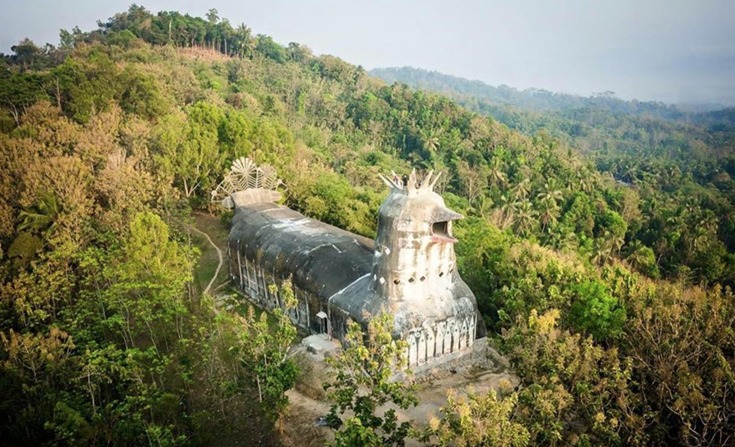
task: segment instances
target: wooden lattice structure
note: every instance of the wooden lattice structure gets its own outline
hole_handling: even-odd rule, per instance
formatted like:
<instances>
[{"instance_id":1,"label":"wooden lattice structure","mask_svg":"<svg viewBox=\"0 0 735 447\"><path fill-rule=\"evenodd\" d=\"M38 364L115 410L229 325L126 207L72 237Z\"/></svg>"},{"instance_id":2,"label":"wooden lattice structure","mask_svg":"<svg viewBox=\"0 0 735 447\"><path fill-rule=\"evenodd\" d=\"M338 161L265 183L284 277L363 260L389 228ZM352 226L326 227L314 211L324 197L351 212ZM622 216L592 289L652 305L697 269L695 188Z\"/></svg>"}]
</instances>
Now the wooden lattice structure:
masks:
<instances>
[{"instance_id":1,"label":"wooden lattice structure","mask_svg":"<svg viewBox=\"0 0 735 447\"><path fill-rule=\"evenodd\" d=\"M233 194L242 191L252 189L258 189L275 190L284 183L278 177L275 168L267 165L259 166L252 160L246 157L242 157L234 161L230 170L223 180L211 193L211 202L223 204L225 200Z\"/></svg>"}]
</instances>

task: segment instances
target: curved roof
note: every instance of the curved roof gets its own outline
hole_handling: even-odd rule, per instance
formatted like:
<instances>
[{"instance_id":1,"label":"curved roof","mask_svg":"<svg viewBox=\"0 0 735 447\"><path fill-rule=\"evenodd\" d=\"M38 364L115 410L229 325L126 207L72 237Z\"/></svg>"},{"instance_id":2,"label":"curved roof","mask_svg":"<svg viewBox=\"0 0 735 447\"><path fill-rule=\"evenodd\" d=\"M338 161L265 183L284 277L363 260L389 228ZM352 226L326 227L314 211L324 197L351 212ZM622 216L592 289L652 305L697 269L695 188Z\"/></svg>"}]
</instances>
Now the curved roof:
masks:
<instances>
[{"instance_id":1,"label":"curved roof","mask_svg":"<svg viewBox=\"0 0 735 447\"><path fill-rule=\"evenodd\" d=\"M293 282L296 287L311 293L326 301L330 297L371 272L374 241L307 217L289 208L271 203L260 203L236 208L229 239L231 245L239 244L241 253L278 278L285 278L293 273Z\"/></svg>"}]
</instances>

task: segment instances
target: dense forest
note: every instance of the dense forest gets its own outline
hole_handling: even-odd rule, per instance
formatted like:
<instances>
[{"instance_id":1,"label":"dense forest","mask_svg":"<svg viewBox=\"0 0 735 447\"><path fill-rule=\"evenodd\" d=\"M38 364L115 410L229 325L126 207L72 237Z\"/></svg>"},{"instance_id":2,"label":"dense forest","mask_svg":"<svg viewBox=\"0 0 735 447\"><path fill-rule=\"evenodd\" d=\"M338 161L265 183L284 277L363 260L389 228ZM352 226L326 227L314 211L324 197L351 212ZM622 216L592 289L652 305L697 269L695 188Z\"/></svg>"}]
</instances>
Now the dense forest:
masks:
<instances>
[{"instance_id":1,"label":"dense forest","mask_svg":"<svg viewBox=\"0 0 735 447\"><path fill-rule=\"evenodd\" d=\"M687 277L696 282L704 280L733 284L732 253L735 249L733 234L733 188L732 177L735 173L735 109L698 113L688 113L660 103L620 100L609 93L587 98L544 91L519 91L505 86L494 87L475 81L405 67L373 70L372 73L386 80L403 82L412 87L445 93L469 109L491 117L529 136L549 135L594 164L597 173L613 178L637 197L637 218L623 217L628 224L625 237L628 256L632 256L638 246L653 249L658 270L668 277ZM694 239L707 232L712 241L706 254L694 255ZM697 264L696 257L706 257L717 263Z\"/></svg>"},{"instance_id":2,"label":"dense forest","mask_svg":"<svg viewBox=\"0 0 735 447\"><path fill-rule=\"evenodd\" d=\"M673 120L695 117L715 118L725 113L732 114L732 109L720 104L687 104L671 105L656 101L622 100L612 91L597 92L587 97L575 94L554 92L543 89L531 88L520 90L506 85L492 86L478 80L470 80L460 77L408 66L403 67L377 68L370 70L370 74L390 83L400 82L423 90L436 91L445 94L476 98L500 105L513 106L522 109L542 112L559 111L589 107L620 113L635 115L650 115Z\"/></svg>"},{"instance_id":3,"label":"dense forest","mask_svg":"<svg viewBox=\"0 0 735 447\"><path fill-rule=\"evenodd\" d=\"M403 427L377 444L358 443L366 431L396 430L395 424L345 426L361 435L338 437L339 445L400 445L406 436L421 438L429 445L687 445L727 445L735 440L735 298L730 290L735 278L735 161L731 111L689 115L660 104L631 104L603 97L604 107L569 99L527 109L443 87L454 99L373 78L363 69L295 43L284 46L241 25L235 28L212 9L204 19L167 11L154 14L136 5L87 31L62 31L58 47L22 40L0 62L0 325L0 439L11 445L214 445L230 432L243 445L278 444L277 429L289 402L282 393L293 385L299 371L282 355L297 335L286 317L220 312L191 280L197 257L189 232L193 212L220 213L208 197L235 158L244 156L275 166L287 186L285 204L315 218L368 237L375 235L377 208L385 194L377 173L435 169L447 172L438 188L450 206L468 216L456 227L460 271L476 294L494 344L510 360L521 385L498 396L477 396L473 408L447 407L444 421L422 436ZM380 381L362 383L408 404L403 390ZM482 438L483 423L510 435ZM346 356L356 368L366 359ZM469 413L477 424L458 423Z\"/></svg>"}]
</instances>

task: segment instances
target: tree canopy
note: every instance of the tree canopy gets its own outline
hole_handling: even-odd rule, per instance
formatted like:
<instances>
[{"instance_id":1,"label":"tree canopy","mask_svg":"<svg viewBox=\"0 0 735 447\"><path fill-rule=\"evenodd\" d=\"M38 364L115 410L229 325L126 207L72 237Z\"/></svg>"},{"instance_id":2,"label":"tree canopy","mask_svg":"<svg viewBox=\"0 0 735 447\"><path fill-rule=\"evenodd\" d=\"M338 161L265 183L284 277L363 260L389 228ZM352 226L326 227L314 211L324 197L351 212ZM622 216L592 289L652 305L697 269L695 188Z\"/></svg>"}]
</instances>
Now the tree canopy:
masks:
<instances>
[{"instance_id":1,"label":"tree canopy","mask_svg":"<svg viewBox=\"0 0 735 447\"><path fill-rule=\"evenodd\" d=\"M732 110L682 116L664 105L624 102L606 95L586 101L538 92L530 105L473 98L480 85L452 98L383 81L331 55L316 56L304 44L281 44L242 25L234 27L213 9L204 19L174 12L153 13L135 4L89 31L62 31L59 46L21 42L0 59L0 375L0 439L11 445L204 445L228 435L245 445L278 443L272 432L288 403L284 393L296 382L297 369L284 357L296 335L283 313L270 320L254 312L238 316L219 310L192 280L198 254L188 230L193 212L216 213L208 195L234 159L245 156L274 166L286 183L285 204L305 214L368 237L375 236L377 210L386 193L377 173L435 169L446 173L437 187L450 207L468 216L455 226L459 271L476 294L493 343L512 361L521 386L500 393L451 399L425 440L438 445L726 445L734 439L735 300L731 289L735 276L735 160L732 153ZM354 417L335 410L341 446L362 438L399 445L410 430L373 410L386 399L411 404L411 395L385 381L386 359L394 354L379 327L373 336L346 350L343 377L336 384L336 406L360 410ZM372 358L378 392L359 402L350 394L350 373ZM509 434L502 439L480 432L484 426ZM500 88L512 101L531 100Z\"/></svg>"}]
</instances>

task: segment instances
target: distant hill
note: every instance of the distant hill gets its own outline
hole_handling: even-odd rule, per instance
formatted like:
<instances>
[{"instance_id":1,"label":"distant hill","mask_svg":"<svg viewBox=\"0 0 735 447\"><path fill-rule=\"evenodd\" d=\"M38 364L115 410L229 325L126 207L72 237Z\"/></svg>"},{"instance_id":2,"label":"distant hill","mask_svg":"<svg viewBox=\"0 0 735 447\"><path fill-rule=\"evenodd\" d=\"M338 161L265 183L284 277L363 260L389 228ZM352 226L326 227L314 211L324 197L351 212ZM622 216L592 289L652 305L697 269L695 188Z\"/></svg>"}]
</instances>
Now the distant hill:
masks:
<instances>
[{"instance_id":1,"label":"distant hill","mask_svg":"<svg viewBox=\"0 0 735 447\"><path fill-rule=\"evenodd\" d=\"M468 79L413 67L374 68L369 73L389 83L400 82L414 88L429 90L445 94L471 96L480 100L485 100L502 105L509 105L533 111L557 111L587 107L593 107L613 112L640 115L644 114L669 119L681 119L687 114L674 106L658 102L648 101L644 102L636 100L628 101L615 97L613 92L604 92L588 97L563 93L557 93L542 89L530 89L520 90L506 85L492 86L481 81Z\"/></svg>"},{"instance_id":2,"label":"distant hill","mask_svg":"<svg viewBox=\"0 0 735 447\"><path fill-rule=\"evenodd\" d=\"M369 73L388 83L401 83L413 88L444 94L471 110L491 117L514 129L531 136L541 131L566 140L579 151L590 153L631 152L639 154L669 152L670 156L682 155L677 143L684 140L699 140L708 141L714 153L729 153L735 132L735 108L725 108L718 110L694 109L650 101L625 100L615 97L613 92L604 92L588 97L539 89L520 90L506 85L492 86L482 82L413 67L374 68ZM650 138L651 134L668 136L667 141L661 142ZM687 163L686 157L680 157L682 162Z\"/></svg>"},{"instance_id":3,"label":"distant hill","mask_svg":"<svg viewBox=\"0 0 735 447\"><path fill-rule=\"evenodd\" d=\"M731 131L735 130L735 107L734 107L706 112L697 114L693 117L693 121L708 127L710 131Z\"/></svg>"}]
</instances>

